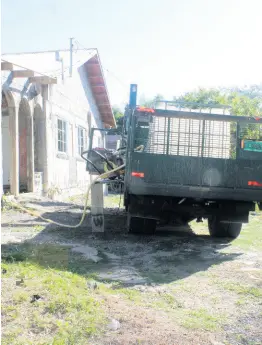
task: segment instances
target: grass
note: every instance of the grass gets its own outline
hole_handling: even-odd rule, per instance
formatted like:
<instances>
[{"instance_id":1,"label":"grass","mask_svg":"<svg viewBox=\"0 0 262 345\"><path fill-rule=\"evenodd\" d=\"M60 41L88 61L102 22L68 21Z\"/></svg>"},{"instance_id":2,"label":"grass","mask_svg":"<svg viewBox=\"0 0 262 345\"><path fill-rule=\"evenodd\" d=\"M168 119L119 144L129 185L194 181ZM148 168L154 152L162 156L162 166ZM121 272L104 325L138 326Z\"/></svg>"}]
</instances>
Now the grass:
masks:
<instances>
[{"instance_id":1,"label":"grass","mask_svg":"<svg viewBox=\"0 0 262 345\"><path fill-rule=\"evenodd\" d=\"M243 306L244 306L249 303L249 300L246 298L241 298L237 300L235 304L240 307Z\"/></svg>"},{"instance_id":2,"label":"grass","mask_svg":"<svg viewBox=\"0 0 262 345\"><path fill-rule=\"evenodd\" d=\"M240 295L242 295L248 297L258 298L261 299L262 297L262 289L257 287L245 285L240 284L231 282L232 283L222 283L222 285L226 290L230 291L235 292Z\"/></svg>"},{"instance_id":3,"label":"grass","mask_svg":"<svg viewBox=\"0 0 262 345\"><path fill-rule=\"evenodd\" d=\"M124 196L119 194L109 194L105 199L105 207L114 208L118 208L120 204L120 207L123 207L123 200Z\"/></svg>"},{"instance_id":4,"label":"grass","mask_svg":"<svg viewBox=\"0 0 262 345\"><path fill-rule=\"evenodd\" d=\"M121 284L115 283L110 289L107 284L100 283L100 291L105 295L117 295L119 296L128 303L130 302L135 305L147 308L151 308L157 310L162 310L168 312L172 312L178 308L182 308L182 304L176 299L172 291L168 292L152 292L147 291L145 292L137 290L133 288L129 288L121 287Z\"/></svg>"},{"instance_id":5,"label":"grass","mask_svg":"<svg viewBox=\"0 0 262 345\"><path fill-rule=\"evenodd\" d=\"M105 323L105 316L94 292L89 290L87 284L87 277L68 271L70 260L68 253L69 249L58 246L48 246L39 245L33 248L29 244L19 247L11 246L3 248L2 266L7 272L2 277L2 345L81 345L87 344L88 340L100 333ZM39 295L39 300L32 302L32 295Z\"/></svg>"},{"instance_id":6,"label":"grass","mask_svg":"<svg viewBox=\"0 0 262 345\"><path fill-rule=\"evenodd\" d=\"M259 212L258 207L257 207L256 211L258 215L254 216L255 217L250 217L250 221L247 225L243 226L240 236L236 239L231 242L231 245L245 250L246 251L251 251L253 250L258 251L262 250L262 212ZM208 235L207 222L201 223L197 223L194 221L190 223L195 233L199 235Z\"/></svg>"},{"instance_id":7,"label":"grass","mask_svg":"<svg viewBox=\"0 0 262 345\"><path fill-rule=\"evenodd\" d=\"M184 311L182 303L177 300L174 295L170 292L165 292L167 293L157 294L152 294L151 297L151 301L147 305L152 308L157 310L161 310L170 313L174 314L179 314L181 319Z\"/></svg>"},{"instance_id":8,"label":"grass","mask_svg":"<svg viewBox=\"0 0 262 345\"><path fill-rule=\"evenodd\" d=\"M111 193L104 197L104 204L105 208L118 208L120 204L120 207L123 207L123 195L117 194L111 194ZM82 195L77 195L69 197L68 200L68 201L73 203L80 202L83 204L85 203L85 194L80 194ZM88 206L91 206L91 199L89 194L88 202Z\"/></svg>"},{"instance_id":9,"label":"grass","mask_svg":"<svg viewBox=\"0 0 262 345\"><path fill-rule=\"evenodd\" d=\"M243 228L240 235L237 239L232 242L232 245L241 248L245 250L255 250L257 251L262 250L262 213L261 213L257 216L253 217L252 222L250 222L247 226L243 227Z\"/></svg>"},{"instance_id":10,"label":"grass","mask_svg":"<svg viewBox=\"0 0 262 345\"><path fill-rule=\"evenodd\" d=\"M118 295L120 294L122 295L128 300L136 303L139 304L142 302L142 295L139 291L132 289L124 288L122 288L116 291Z\"/></svg>"},{"instance_id":11,"label":"grass","mask_svg":"<svg viewBox=\"0 0 262 345\"><path fill-rule=\"evenodd\" d=\"M218 329L223 321L223 320L222 316L211 315L207 310L203 309L196 309L198 310L193 310L187 311L186 315L182 321L182 325L186 328L191 329L200 329L208 331L214 331Z\"/></svg>"},{"instance_id":12,"label":"grass","mask_svg":"<svg viewBox=\"0 0 262 345\"><path fill-rule=\"evenodd\" d=\"M35 232L40 232L44 230L45 228L45 226L41 225L35 225L33 228Z\"/></svg>"},{"instance_id":13,"label":"grass","mask_svg":"<svg viewBox=\"0 0 262 345\"><path fill-rule=\"evenodd\" d=\"M25 224L24 227L15 227L12 225L16 223L14 222L10 222L8 225L8 227L4 229L9 229L7 230L11 233L25 233L25 232L29 234L30 233L34 234L39 233L45 229L45 226L37 224L33 226L30 227L30 230L28 230L28 228Z\"/></svg>"}]
</instances>

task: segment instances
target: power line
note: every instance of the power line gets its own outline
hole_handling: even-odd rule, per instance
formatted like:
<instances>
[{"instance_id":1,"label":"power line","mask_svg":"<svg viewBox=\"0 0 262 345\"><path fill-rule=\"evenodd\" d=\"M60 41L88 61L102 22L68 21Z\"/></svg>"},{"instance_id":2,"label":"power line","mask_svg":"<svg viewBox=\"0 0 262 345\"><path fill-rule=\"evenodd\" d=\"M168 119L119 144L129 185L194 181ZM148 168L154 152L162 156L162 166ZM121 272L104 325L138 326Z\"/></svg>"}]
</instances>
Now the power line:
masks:
<instances>
[{"instance_id":1,"label":"power line","mask_svg":"<svg viewBox=\"0 0 262 345\"><path fill-rule=\"evenodd\" d=\"M84 50L90 52L90 56L95 50L97 53L99 59L99 55L97 49L98 48L85 48L78 40L74 39L73 41L77 45L75 54L76 52L76 55L79 49ZM68 66L63 69L62 73L60 68L55 70L45 72L46 74L41 73L37 72L38 73L44 75L48 74L53 77L58 77L64 73L65 71L69 70L70 66ZM116 80L117 80L126 91L128 97L128 88L127 84L122 81L113 73L106 68L105 70ZM74 100L69 97L59 90L57 88L57 90L60 94L71 102L75 102L77 100ZM74 66L78 64L82 60L78 60L72 65ZM85 108L80 105L78 105L82 110L86 111L86 108ZM20 87L24 89L24 85L19 84L15 84ZM52 72L57 72L60 71L60 73L54 73ZM101 65L102 71L103 69ZM81 47L83 48L78 48ZM51 51L54 52L56 51Z\"/></svg>"},{"instance_id":2,"label":"power line","mask_svg":"<svg viewBox=\"0 0 262 345\"><path fill-rule=\"evenodd\" d=\"M57 77L61 75L62 75L63 72L61 72L61 68L51 71L45 73L49 73L49 74L51 73L60 71L60 73L54 74L52 74L52 76ZM75 62L72 66L73 67L74 67L83 60L79 60ZM66 66L68 67L64 67L63 71L65 72L66 71L70 69L70 65ZM91 53L90 54L91 56Z\"/></svg>"},{"instance_id":3,"label":"power line","mask_svg":"<svg viewBox=\"0 0 262 345\"><path fill-rule=\"evenodd\" d=\"M65 66L62 73L61 70L61 68L58 68L58 69L45 72L46 73L51 74L53 75L51 76L57 77L63 74L63 73L64 72L68 71L70 68L70 63L66 68ZM79 50L91 51L89 55L93 54L92 53L92 51L97 50L96 48L81 48L77 47L75 52L74 50L73 53L77 54ZM81 62L81 60L77 60L72 66L73 67L77 65L77 64ZM73 41L77 43L79 45L80 43L74 39ZM68 50L64 50L67 52L70 52L69 48ZM55 74L52 73L58 72L60 72ZM59 51L58 49L57 51Z\"/></svg>"}]
</instances>

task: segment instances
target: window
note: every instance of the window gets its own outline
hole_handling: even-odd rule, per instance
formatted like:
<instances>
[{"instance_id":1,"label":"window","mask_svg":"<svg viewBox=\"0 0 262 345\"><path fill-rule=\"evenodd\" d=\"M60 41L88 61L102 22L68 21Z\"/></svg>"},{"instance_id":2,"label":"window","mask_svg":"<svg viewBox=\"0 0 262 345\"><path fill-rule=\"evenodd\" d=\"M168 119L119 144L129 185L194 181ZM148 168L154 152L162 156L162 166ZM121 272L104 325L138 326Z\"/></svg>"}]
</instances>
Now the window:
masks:
<instances>
[{"instance_id":1,"label":"window","mask_svg":"<svg viewBox=\"0 0 262 345\"><path fill-rule=\"evenodd\" d=\"M65 121L58 119L58 124L57 122L58 128L58 151L61 152L67 152L67 124Z\"/></svg>"},{"instance_id":2,"label":"window","mask_svg":"<svg viewBox=\"0 0 262 345\"><path fill-rule=\"evenodd\" d=\"M81 127L78 127L78 154L81 155L85 148L84 145L85 147L85 129Z\"/></svg>"}]
</instances>

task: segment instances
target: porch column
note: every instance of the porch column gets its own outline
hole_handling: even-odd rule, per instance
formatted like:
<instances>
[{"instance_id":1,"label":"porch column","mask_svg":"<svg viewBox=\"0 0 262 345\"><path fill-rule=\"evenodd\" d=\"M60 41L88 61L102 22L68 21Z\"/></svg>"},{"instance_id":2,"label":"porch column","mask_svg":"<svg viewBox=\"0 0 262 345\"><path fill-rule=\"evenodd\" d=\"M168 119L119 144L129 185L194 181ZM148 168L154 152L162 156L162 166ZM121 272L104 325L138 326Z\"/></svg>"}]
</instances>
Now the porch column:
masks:
<instances>
[{"instance_id":1,"label":"porch column","mask_svg":"<svg viewBox=\"0 0 262 345\"><path fill-rule=\"evenodd\" d=\"M34 121L33 117L30 113L30 115L27 115L26 119L27 129L27 165L28 189L29 192L34 192L34 125L33 121Z\"/></svg>"},{"instance_id":2,"label":"porch column","mask_svg":"<svg viewBox=\"0 0 262 345\"><path fill-rule=\"evenodd\" d=\"M43 191L45 197L48 194L49 186L49 172L48 163L50 151L50 139L48 131L48 117L50 113L49 111L50 111L48 104L48 85L42 85L42 89L43 107L42 105L43 111L41 115L41 133L40 137L44 140L42 141L43 145Z\"/></svg>"},{"instance_id":3,"label":"porch column","mask_svg":"<svg viewBox=\"0 0 262 345\"><path fill-rule=\"evenodd\" d=\"M10 176L10 190L12 195L18 196L19 194L19 132L18 113L18 109L15 107L11 107L13 108L9 108L9 127L11 142L11 155Z\"/></svg>"}]
</instances>

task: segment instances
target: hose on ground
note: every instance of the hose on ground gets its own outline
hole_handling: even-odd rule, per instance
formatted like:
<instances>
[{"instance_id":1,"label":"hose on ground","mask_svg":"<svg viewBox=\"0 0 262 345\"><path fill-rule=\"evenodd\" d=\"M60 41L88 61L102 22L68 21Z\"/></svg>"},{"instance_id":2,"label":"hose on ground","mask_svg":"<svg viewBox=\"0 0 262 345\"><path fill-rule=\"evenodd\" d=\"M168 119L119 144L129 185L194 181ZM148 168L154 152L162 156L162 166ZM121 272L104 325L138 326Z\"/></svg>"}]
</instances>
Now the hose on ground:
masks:
<instances>
[{"instance_id":1,"label":"hose on ground","mask_svg":"<svg viewBox=\"0 0 262 345\"><path fill-rule=\"evenodd\" d=\"M15 206L17 208L29 214L39 218L46 222L57 225L58 226L68 228L77 228L81 226L85 218L87 213L87 209L88 205L87 206L89 196L91 189L92 186L100 179L106 178L109 175L124 168L126 164L124 164L112 170L106 172L96 177L88 187L86 194L85 203L83 213L81 219L79 223L75 225L72 225L60 223L44 217L39 213L34 211L29 210L18 203L10 202L10 204Z\"/></svg>"}]
</instances>

